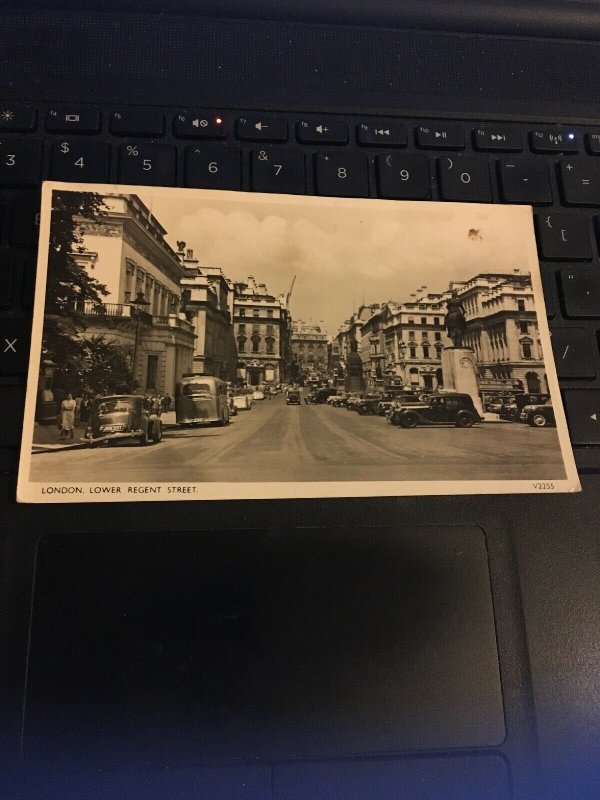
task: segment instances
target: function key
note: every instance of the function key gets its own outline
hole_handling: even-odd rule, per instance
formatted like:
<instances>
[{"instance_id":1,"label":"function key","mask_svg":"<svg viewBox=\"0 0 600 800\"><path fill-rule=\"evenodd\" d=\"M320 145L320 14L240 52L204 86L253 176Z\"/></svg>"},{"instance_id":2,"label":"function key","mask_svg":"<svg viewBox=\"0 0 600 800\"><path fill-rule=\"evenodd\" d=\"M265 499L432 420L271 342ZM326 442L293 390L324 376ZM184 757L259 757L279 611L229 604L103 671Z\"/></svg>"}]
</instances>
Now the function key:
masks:
<instances>
[{"instance_id":1,"label":"function key","mask_svg":"<svg viewBox=\"0 0 600 800\"><path fill-rule=\"evenodd\" d=\"M579 133L565 129L548 127L550 128L538 128L529 132L529 139L531 150L537 153L552 153L556 152L569 153L577 153L581 146Z\"/></svg>"},{"instance_id":2,"label":"function key","mask_svg":"<svg viewBox=\"0 0 600 800\"><path fill-rule=\"evenodd\" d=\"M361 122L356 128L358 144L365 146L398 147L405 147L407 144L407 136L405 126L395 121L377 120L373 122Z\"/></svg>"},{"instance_id":3,"label":"function key","mask_svg":"<svg viewBox=\"0 0 600 800\"><path fill-rule=\"evenodd\" d=\"M91 134L100 132L100 123L101 121L99 112L92 109L70 108L64 109L51 109L46 118L46 129L48 132L63 133L72 133Z\"/></svg>"},{"instance_id":4,"label":"function key","mask_svg":"<svg viewBox=\"0 0 600 800\"><path fill-rule=\"evenodd\" d=\"M511 128L504 128L500 126L486 127L481 127L473 130L472 135L474 148L479 151L516 152L522 151L523 147L521 132L517 129Z\"/></svg>"},{"instance_id":5,"label":"function key","mask_svg":"<svg viewBox=\"0 0 600 800\"><path fill-rule=\"evenodd\" d=\"M286 121L279 118L252 116L239 118L236 124L236 132L237 136L240 140L253 141L261 141L284 142L288 140L288 129Z\"/></svg>"},{"instance_id":6,"label":"function key","mask_svg":"<svg viewBox=\"0 0 600 800\"><path fill-rule=\"evenodd\" d=\"M300 120L296 126L296 134L298 142L305 144L317 144L321 143L332 144L348 144L348 132L346 123L336 120L324 119L315 121Z\"/></svg>"},{"instance_id":7,"label":"function key","mask_svg":"<svg viewBox=\"0 0 600 800\"><path fill-rule=\"evenodd\" d=\"M199 139L221 139L225 137L227 132L227 127L224 117L217 111L205 111L194 111L176 115L174 120L173 129L175 136L180 138Z\"/></svg>"},{"instance_id":8,"label":"function key","mask_svg":"<svg viewBox=\"0 0 600 800\"><path fill-rule=\"evenodd\" d=\"M0 131L30 132L34 130L36 126L36 111L26 107L9 104L4 104L0 106Z\"/></svg>"},{"instance_id":9,"label":"function key","mask_svg":"<svg viewBox=\"0 0 600 800\"><path fill-rule=\"evenodd\" d=\"M432 123L429 125L419 125L415 130L417 147L427 149L465 149L465 132L461 126L443 123Z\"/></svg>"},{"instance_id":10,"label":"function key","mask_svg":"<svg viewBox=\"0 0 600 800\"><path fill-rule=\"evenodd\" d=\"M158 110L149 108L134 108L132 109L126 109L115 112L110 116L109 127L110 133L114 135L123 135L147 137L160 137L164 135L164 117L162 112Z\"/></svg>"}]
</instances>

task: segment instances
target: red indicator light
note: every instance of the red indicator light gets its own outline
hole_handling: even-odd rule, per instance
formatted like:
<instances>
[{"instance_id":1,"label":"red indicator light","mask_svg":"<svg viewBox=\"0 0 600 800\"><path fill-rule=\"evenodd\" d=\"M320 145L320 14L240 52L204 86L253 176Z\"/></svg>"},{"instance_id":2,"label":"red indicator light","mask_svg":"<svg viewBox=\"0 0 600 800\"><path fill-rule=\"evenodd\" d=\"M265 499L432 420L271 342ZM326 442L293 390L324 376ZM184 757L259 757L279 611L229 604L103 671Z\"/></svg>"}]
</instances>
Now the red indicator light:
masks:
<instances>
[{"instance_id":1,"label":"red indicator light","mask_svg":"<svg viewBox=\"0 0 600 800\"><path fill-rule=\"evenodd\" d=\"M223 121L222 118L218 117L215 119L215 123L218 124L222 124Z\"/></svg>"}]
</instances>

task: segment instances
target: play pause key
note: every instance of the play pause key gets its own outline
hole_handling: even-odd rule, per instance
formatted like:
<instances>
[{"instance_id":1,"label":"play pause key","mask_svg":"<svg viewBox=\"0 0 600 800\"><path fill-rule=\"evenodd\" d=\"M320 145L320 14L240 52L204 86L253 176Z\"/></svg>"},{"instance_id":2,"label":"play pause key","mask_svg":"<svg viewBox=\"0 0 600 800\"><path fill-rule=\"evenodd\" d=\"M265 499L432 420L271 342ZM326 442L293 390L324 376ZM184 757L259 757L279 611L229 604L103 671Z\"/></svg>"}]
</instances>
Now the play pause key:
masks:
<instances>
[{"instance_id":1,"label":"play pause key","mask_svg":"<svg viewBox=\"0 0 600 800\"><path fill-rule=\"evenodd\" d=\"M600 445L600 390L564 390L563 395L565 408L570 434L572 445Z\"/></svg>"}]
</instances>

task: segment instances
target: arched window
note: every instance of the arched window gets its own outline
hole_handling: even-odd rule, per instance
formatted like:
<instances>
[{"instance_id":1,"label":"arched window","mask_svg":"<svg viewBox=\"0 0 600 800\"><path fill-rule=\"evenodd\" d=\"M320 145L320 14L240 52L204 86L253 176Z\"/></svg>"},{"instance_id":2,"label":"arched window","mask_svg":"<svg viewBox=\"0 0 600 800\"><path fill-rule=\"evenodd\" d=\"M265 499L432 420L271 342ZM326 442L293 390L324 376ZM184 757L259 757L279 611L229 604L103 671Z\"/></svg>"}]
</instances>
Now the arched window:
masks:
<instances>
[{"instance_id":1,"label":"arched window","mask_svg":"<svg viewBox=\"0 0 600 800\"><path fill-rule=\"evenodd\" d=\"M237 340L238 344L238 352L241 353L245 352L245 348L247 339L246 337L242 335L243 336L239 336Z\"/></svg>"},{"instance_id":2,"label":"arched window","mask_svg":"<svg viewBox=\"0 0 600 800\"><path fill-rule=\"evenodd\" d=\"M274 351L275 341L274 337L268 337L265 339L266 345L266 352L269 354L274 354L275 350Z\"/></svg>"},{"instance_id":3,"label":"arched window","mask_svg":"<svg viewBox=\"0 0 600 800\"><path fill-rule=\"evenodd\" d=\"M417 368L411 368L409 373L410 377L410 383L413 385L418 385L419 383L419 372Z\"/></svg>"}]
</instances>

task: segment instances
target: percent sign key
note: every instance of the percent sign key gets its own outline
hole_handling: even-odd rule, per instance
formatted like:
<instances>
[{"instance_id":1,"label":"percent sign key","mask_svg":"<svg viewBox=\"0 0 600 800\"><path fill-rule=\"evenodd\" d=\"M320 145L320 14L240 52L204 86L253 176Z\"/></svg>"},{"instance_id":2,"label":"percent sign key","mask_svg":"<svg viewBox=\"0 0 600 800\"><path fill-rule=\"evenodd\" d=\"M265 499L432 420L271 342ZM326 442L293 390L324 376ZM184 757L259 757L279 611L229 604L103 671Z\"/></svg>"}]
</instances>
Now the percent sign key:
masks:
<instances>
[{"instance_id":1,"label":"percent sign key","mask_svg":"<svg viewBox=\"0 0 600 800\"><path fill-rule=\"evenodd\" d=\"M119 180L123 183L135 184L172 186L176 184L176 160L177 156L175 147L169 145L145 143L139 144L132 143L121 146L119 156Z\"/></svg>"}]
</instances>

